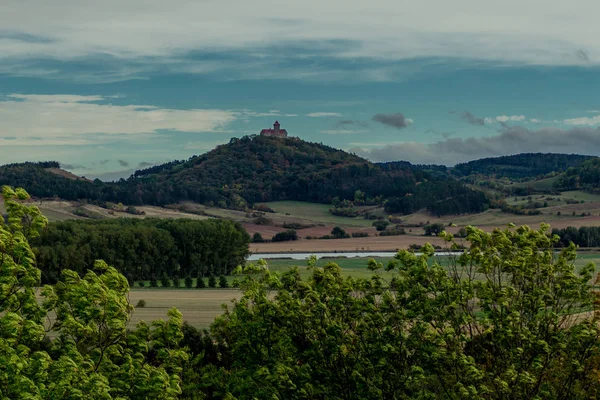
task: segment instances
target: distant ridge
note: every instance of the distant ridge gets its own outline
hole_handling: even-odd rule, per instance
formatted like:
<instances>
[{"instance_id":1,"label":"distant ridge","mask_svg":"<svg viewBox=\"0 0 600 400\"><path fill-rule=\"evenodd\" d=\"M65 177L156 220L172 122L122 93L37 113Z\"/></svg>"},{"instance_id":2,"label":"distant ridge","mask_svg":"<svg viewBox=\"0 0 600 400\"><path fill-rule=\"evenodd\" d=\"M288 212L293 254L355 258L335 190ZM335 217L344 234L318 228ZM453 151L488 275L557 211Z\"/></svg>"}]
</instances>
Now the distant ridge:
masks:
<instances>
[{"instance_id":1,"label":"distant ridge","mask_svg":"<svg viewBox=\"0 0 600 400\"><path fill-rule=\"evenodd\" d=\"M385 199L395 206L394 212L408 213L425 208L435 214L479 212L489 204L482 192L476 192L446 175L434 174L404 162L375 164L358 156L322 144L307 142L298 138L277 138L253 135L231 140L200 156L194 156L185 161L175 161L137 171L128 179L117 182L85 181L48 171L47 168L56 168L58 164L38 163L13 164L0 167L0 185L23 186L35 197L57 197L68 200L85 200L98 203L109 201L133 205L165 205L188 201L224 208L244 209L260 202L287 200L328 203L334 198L353 200L358 193L366 199L381 203Z\"/></svg>"},{"instance_id":2,"label":"distant ridge","mask_svg":"<svg viewBox=\"0 0 600 400\"><path fill-rule=\"evenodd\" d=\"M522 153L520 154L489 158L485 158L458 164L450 169L455 176L465 176L478 174L500 178L505 177L511 179L529 179L548 174L553 172L560 173L565 171L569 168L578 166L586 161L597 157L592 156L573 154L547 153Z\"/></svg>"}]
</instances>

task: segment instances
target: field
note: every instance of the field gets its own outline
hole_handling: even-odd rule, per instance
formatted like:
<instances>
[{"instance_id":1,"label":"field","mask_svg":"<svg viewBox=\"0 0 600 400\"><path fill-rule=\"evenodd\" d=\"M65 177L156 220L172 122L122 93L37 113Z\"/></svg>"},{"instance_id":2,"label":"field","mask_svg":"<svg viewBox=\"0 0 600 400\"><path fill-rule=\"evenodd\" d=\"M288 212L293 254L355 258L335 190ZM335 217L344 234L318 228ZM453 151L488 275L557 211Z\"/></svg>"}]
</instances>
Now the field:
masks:
<instances>
[{"instance_id":1,"label":"field","mask_svg":"<svg viewBox=\"0 0 600 400\"><path fill-rule=\"evenodd\" d=\"M150 321L162 318L165 319L170 308L175 307L183 314L183 319L198 328L208 328L215 318L223 312L222 305L226 304L230 305L232 300L241 298L241 292L236 289L162 289L136 288L131 289L130 296L131 304L136 305L139 300L143 299L148 304L143 308L136 308L133 314L131 324L135 324L141 320ZM317 265L322 266L329 262L335 262L342 268L342 275L367 278L373 274L367 268L367 258L341 258L323 259L319 260ZM269 267L272 271L283 272L294 266L298 266L301 277L306 278L310 273L304 261L296 260L269 260ZM576 267L580 268L590 262L600 263L600 252L579 252L578 258L575 263ZM386 279L390 279L394 274L380 270L379 273ZM376 258L376 262L381 262L385 266L390 259L384 258ZM442 265L447 265L448 261L447 257L440 257L439 260ZM234 280L231 276L228 280Z\"/></svg>"},{"instance_id":2,"label":"field","mask_svg":"<svg viewBox=\"0 0 600 400\"><path fill-rule=\"evenodd\" d=\"M362 227L370 227L373 222L362 218L351 218L332 215L329 211L330 205L324 204L309 203L296 201L279 201L277 202L269 202L264 204L272 209L277 213L288 215L292 218L306 219L313 222L331 225Z\"/></svg>"}]
</instances>

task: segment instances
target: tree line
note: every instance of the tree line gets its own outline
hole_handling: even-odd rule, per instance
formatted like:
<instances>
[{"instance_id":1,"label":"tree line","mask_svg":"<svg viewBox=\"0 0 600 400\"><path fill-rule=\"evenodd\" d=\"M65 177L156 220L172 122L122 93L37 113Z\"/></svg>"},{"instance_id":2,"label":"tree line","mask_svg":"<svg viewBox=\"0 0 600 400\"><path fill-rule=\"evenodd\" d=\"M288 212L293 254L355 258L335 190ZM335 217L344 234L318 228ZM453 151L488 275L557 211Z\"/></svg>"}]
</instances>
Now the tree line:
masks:
<instances>
[{"instance_id":1,"label":"tree line","mask_svg":"<svg viewBox=\"0 0 600 400\"><path fill-rule=\"evenodd\" d=\"M244 263L249 252L248 245L251 238L239 223L220 219L195 220L183 219L131 219L120 218L107 220L71 220L49 224L32 243L35 249L38 266L42 272L42 280L46 283L54 283L59 279L61 270L66 266L78 273L84 273L90 269L98 259L104 260L128 278L130 282L142 280L157 280L165 276L172 279L183 279L189 276L198 277L229 275L237 265Z\"/></svg>"},{"instance_id":2,"label":"tree line","mask_svg":"<svg viewBox=\"0 0 600 400\"><path fill-rule=\"evenodd\" d=\"M557 235L559 239L558 245L562 247L568 247L571 242L580 247L600 247L600 227L594 226L583 226L579 228L573 227L569 227L561 229L553 229L551 234Z\"/></svg>"}]
</instances>

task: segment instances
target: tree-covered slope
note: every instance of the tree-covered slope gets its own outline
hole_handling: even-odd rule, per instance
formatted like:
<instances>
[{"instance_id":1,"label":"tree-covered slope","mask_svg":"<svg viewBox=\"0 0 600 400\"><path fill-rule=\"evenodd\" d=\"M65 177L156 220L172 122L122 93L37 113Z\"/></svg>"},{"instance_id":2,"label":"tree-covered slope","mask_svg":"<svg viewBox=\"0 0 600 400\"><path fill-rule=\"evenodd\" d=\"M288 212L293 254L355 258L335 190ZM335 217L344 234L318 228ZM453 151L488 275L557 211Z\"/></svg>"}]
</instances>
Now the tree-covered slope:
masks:
<instances>
[{"instance_id":1,"label":"tree-covered slope","mask_svg":"<svg viewBox=\"0 0 600 400\"><path fill-rule=\"evenodd\" d=\"M577 167L570 168L562 175L558 178L554 185L558 190L583 190L591 192L600 192L600 158L594 158L586 161Z\"/></svg>"},{"instance_id":2,"label":"tree-covered slope","mask_svg":"<svg viewBox=\"0 0 600 400\"><path fill-rule=\"evenodd\" d=\"M515 180L520 179L533 178L553 172L562 172L571 167L576 167L580 165L584 162L595 157L573 154L530 153L524 153L515 155L481 159L459 164L452 168L452 173L457 176L466 176L478 174L500 178L504 177Z\"/></svg>"},{"instance_id":3,"label":"tree-covered slope","mask_svg":"<svg viewBox=\"0 0 600 400\"><path fill-rule=\"evenodd\" d=\"M92 199L97 199L102 197L104 187L109 186L99 181L94 182L84 179L72 179L68 173L61 174L57 173L60 167L59 163L54 161L47 162L30 162L14 164L9 164L0 166L0 186L6 185L26 188L31 195L40 198L57 197L68 200L74 200L87 198Z\"/></svg>"},{"instance_id":4,"label":"tree-covered slope","mask_svg":"<svg viewBox=\"0 0 600 400\"><path fill-rule=\"evenodd\" d=\"M289 200L328 203L335 197L352 200L359 189L366 198L392 199L411 195L411 209L427 208L434 199L438 203L451 202L453 207L442 206L443 213L458 213L473 212L488 204L484 196L471 196L472 190L442 174L434 174L404 162L376 164L352 154L320 144L307 142L297 138L275 138L256 136L232 140L201 156L195 156L186 161L175 161L145 170L136 171L129 179L113 183L69 179L47 170L55 165L29 163L8 165L0 168L0 185L4 184L24 187L35 197L58 197L69 200L85 199L97 202L111 201L135 205L165 205L187 200L215 206L241 209L258 202ZM455 201L455 196L475 198L480 204L463 207L461 201ZM429 191L417 190L419 185L426 182Z\"/></svg>"}]
</instances>

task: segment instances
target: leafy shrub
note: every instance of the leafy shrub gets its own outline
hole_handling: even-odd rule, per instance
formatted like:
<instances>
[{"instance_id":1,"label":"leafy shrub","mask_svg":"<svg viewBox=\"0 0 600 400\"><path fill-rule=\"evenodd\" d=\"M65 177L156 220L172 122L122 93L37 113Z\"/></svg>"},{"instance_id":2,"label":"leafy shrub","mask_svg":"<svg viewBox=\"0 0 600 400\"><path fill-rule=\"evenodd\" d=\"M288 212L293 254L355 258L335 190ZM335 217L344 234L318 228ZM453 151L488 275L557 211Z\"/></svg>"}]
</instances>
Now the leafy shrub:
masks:
<instances>
[{"instance_id":1,"label":"leafy shrub","mask_svg":"<svg viewBox=\"0 0 600 400\"><path fill-rule=\"evenodd\" d=\"M214 275L210 275L208 282L208 287L211 288L215 288L217 284L217 281Z\"/></svg>"},{"instance_id":2,"label":"leafy shrub","mask_svg":"<svg viewBox=\"0 0 600 400\"><path fill-rule=\"evenodd\" d=\"M286 230L286 231L275 234L272 238L273 242L292 241L298 240L298 236L296 231L294 230Z\"/></svg>"},{"instance_id":3,"label":"leafy shrub","mask_svg":"<svg viewBox=\"0 0 600 400\"><path fill-rule=\"evenodd\" d=\"M145 300L141 299L140 299L136 305L135 308L145 308L147 304Z\"/></svg>"},{"instance_id":4,"label":"leafy shrub","mask_svg":"<svg viewBox=\"0 0 600 400\"><path fill-rule=\"evenodd\" d=\"M354 232L350 235L354 238L367 237L369 236L369 233L367 232Z\"/></svg>"},{"instance_id":5,"label":"leafy shrub","mask_svg":"<svg viewBox=\"0 0 600 400\"><path fill-rule=\"evenodd\" d=\"M371 225L375 227L377 231L384 231L390 223L391 222L389 222L385 220L378 220L374 222Z\"/></svg>"},{"instance_id":6,"label":"leafy shrub","mask_svg":"<svg viewBox=\"0 0 600 400\"><path fill-rule=\"evenodd\" d=\"M332 229L331 234L334 238L348 238L350 237L345 230L337 226Z\"/></svg>"},{"instance_id":7,"label":"leafy shrub","mask_svg":"<svg viewBox=\"0 0 600 400\"><path fill-rule=\"evenodd\" d=\"M262 236L259 232L255 232L253 236L252 241L254 243L263 243L265 241Z\"/></svg>"},{"instance_id":8,"label":"leafy shrub","mask_svg":"<svg viewBox=\"0 0 600 400\"><path fill-rule=\"evenodd\" d=\"M261 216L253 220L253 223L257 225L270 225L274 222L271 219L264 217Z\"/></svg>"},{"instance_id":9,"label":"leafy shrub","mask_svg":"<svg viewBox=\"0 0 600 400\"><path fill-rule=\"evenodd\" d=\"M229 286L229 284L225 276L221 275L219 278L219 287L222 288L228 288Z\"/></svg>"},{"instance_id":10,"label":"leafy shrub","mask_svg":"<svg viewBox=\"0 0 600 400\"><path fill-rule=\"evenodd\" d=\"M193 279L189 274L185 279L185 287L188 288L192 288L193 286Z\"/></svg>"},{"instance_id":11,"label":"leafy shrub","mask_svg":"<svg viewBox=\"0 0 600 400\"><path fill-rule=\"evenodd\" d=\"M379 236L394 236L405 235L406 233L406 231L402 228L398 229L392 229L383 231L379 233Z\"/></svg>"}]
</instances>

